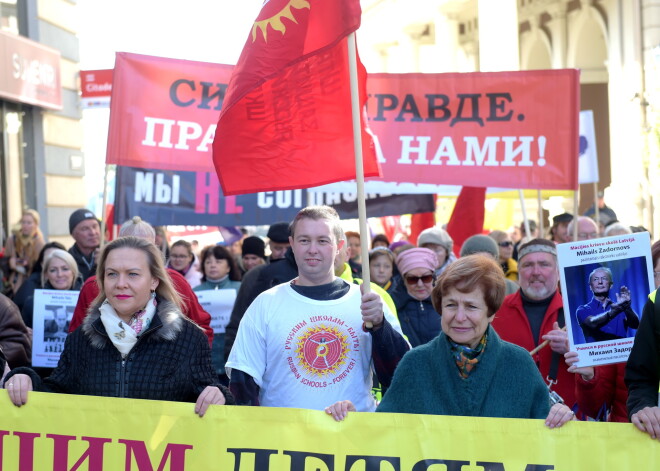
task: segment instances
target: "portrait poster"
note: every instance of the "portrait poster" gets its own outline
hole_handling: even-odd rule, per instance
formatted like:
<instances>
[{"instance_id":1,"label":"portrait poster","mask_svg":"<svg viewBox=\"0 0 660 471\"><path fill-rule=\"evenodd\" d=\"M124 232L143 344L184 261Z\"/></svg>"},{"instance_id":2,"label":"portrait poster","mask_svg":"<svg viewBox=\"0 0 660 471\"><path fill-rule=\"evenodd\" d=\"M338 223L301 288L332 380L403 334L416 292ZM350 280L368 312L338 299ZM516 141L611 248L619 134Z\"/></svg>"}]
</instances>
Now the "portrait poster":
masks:
<instances>
[{"instance_id":1,"label":"portrait poster","mask_svg":"<svg viewBox=\"0 0 660 471\"><path fill-rule=\"evenodd\" d=\"M232 289L220 289L216 290L208 290L196 291L200 305L211 315L211 321L210 325L213 330L214 334L221 334L225 333L225 328L229 321L236 298L236 290Z\"/></svg>"},{"instance_id":2,"label":"portrait poster","mask_svg":"<svg viewBox=\"0 0 660 471\"><path fill-rule=\"evenodd\" d=\"M562 244L557 246L563 304L570 349L577 352L579 357L578 366L593 366L627 361L648 295L654 288L652 272L653 268L650 249L650 237L648 232L637 233Z\"/></svg>"},{"instance_id":3,"label":"portrait poster","mask_svg":"<svg viewBox=\"0 0 660 471\"><path fill-rule=\"evenodd\" d=\"M79 291L57 290L34 290L32 366L53 368L57 366L69 328L70 323L79 295Z\"/></svg>"}]
</instances>

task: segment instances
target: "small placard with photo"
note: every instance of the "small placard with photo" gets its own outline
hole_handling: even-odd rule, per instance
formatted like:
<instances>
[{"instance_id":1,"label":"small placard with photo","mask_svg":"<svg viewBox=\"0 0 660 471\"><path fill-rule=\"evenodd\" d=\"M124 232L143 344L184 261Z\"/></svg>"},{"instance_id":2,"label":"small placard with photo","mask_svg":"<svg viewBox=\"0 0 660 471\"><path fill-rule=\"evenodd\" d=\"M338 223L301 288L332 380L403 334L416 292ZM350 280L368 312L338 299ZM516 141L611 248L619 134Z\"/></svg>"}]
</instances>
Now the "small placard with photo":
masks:
<instances>
[{"instance_id":1,"label":"small placard with photo","mask_svg":"<svg viewBox=\"0 0 660 471\"><path fill-rule=\"evenodd\" d=\"M559 244L557 248L561 287L570 349L577 352L579 357L578 366L591 366L623 362L627 361L648 295L654 289L652 261L650 247L650 237L648 232L632 234Z\"/></svg>"},{"instance_id":2,"label":"small placard with photo","mask_svg":"<svg viewBox=\"0 0 660 471\"><path fill-rule=\"evenodd\" d=\"M32 366L52 368L56 367L64 347L64 343L69 331L69 327L79 295L79 291L57 290L34 290L33 327Z\"/></svg>"}]
</instances>

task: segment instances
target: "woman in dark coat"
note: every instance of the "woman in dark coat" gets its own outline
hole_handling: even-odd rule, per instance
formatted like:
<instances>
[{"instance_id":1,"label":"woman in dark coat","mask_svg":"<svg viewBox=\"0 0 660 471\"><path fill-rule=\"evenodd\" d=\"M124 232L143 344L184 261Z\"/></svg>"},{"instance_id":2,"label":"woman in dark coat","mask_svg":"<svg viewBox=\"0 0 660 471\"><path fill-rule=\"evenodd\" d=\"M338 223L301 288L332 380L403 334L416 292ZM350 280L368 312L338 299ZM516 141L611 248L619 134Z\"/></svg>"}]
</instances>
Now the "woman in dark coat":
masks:
<instances>
[{"instance_id":1,"label":"woman in dark coat","mask_svg":"<svg viewBox=\"0 0 660 471\"><path fill-rule=\"evenodd\" d=\"M106 245L99 259L97 275L100 291L82 327L68 336L58 365L52 375L43 381L29 368L21 368L11 371L4 384L13 403L18 406L26 404L28 390L90 395L189 402L196 401L195 412L202 417L210 404L223 404L230 399L230 393L219 385L211 363L210 349L206 337L200 328L180 313L180 297L173 288L165 270L160 253L152 243L135 237L122 237Z\"/></svg>"},{"instance_id":2,"label":"woman in dark coat","mask_svg":"<svg viewBox=\"0 0 660 471\"><path fill-rule=\"evenodd\" d=\"M437 265L437 258L434 252L426 248L413 248L401 252L395 260L403 281L395 287L390 293L396 307L399 320L404 334L413 348L414 347L424 344L436 337L440 331L440 317L434 308L431 299L431 295L435 278L435 269Z\"/></svg>"}]
</instances>

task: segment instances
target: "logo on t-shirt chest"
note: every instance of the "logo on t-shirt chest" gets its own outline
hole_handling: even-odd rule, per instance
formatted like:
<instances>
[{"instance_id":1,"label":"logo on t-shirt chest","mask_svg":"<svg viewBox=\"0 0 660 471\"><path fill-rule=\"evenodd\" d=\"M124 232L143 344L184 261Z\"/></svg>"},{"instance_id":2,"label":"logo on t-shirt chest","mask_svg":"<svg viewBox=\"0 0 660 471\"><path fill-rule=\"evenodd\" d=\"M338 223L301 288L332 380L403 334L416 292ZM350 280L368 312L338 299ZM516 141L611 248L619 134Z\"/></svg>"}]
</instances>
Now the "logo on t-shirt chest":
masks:
<instances>
[{"instance_id":1,"label":"logo on t-shirt chest","mask_svg":"<svg viewBox=\"0 0 660 471\"><path fill-rule=\"evenodd\" d=\"M288 334L285 343L285 353L290 371L301 384L314 388L324 388L340 382L345 379L356 366L360 343L358 334L353 327L349 326L341 319L328 315L315 315L295 325Z\"/></svg>"}]
</instances>

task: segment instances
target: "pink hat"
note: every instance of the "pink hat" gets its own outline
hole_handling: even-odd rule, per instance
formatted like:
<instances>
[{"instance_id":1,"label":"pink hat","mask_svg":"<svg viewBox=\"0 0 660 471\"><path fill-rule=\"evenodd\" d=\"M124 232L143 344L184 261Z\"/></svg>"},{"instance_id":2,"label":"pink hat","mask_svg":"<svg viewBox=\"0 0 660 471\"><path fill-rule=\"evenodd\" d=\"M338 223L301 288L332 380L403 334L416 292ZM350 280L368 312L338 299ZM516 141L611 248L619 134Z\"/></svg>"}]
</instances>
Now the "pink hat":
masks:
<instances>
[{"instance_id":1,"label":"pink hat","mask_svg":"<svg viewBox=\"0 0 660 471\"><path fill-rule=\"evenodd\" d=\"M438 262L436 254L432 250L425 248L414 248L403 251L396 257L396 262L399 272L403 275L416 268L424 268L433 272L437 269Z\"/></svg>"}]
</instances>

